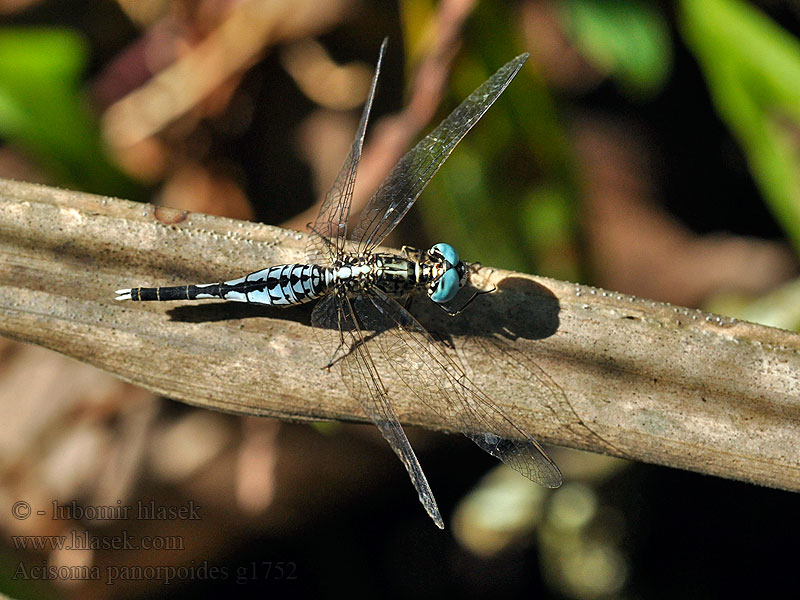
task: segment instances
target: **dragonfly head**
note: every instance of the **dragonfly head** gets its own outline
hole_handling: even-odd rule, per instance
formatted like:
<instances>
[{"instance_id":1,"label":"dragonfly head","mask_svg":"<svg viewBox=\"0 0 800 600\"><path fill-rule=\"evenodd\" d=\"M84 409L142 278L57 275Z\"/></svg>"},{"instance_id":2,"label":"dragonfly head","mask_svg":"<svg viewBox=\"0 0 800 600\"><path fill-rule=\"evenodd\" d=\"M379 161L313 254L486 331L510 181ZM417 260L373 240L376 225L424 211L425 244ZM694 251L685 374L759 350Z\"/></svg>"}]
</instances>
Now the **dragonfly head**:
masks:
<instances>
[{"instance_id":1,"label":"dragonfly head","mask_svg":"<svg viewBox=\"0 0 800 600\"><path fill-rule=\"evenodd\" d=\"M448 302L454 298L460 289L467 281L467 268L464 262L460 260L457 251L447 243L438 243L428 250L428 257L435 262L434 273L438 274L428 287L428 294L433 301L439 303Z\"/></svg>"}]
</instances>

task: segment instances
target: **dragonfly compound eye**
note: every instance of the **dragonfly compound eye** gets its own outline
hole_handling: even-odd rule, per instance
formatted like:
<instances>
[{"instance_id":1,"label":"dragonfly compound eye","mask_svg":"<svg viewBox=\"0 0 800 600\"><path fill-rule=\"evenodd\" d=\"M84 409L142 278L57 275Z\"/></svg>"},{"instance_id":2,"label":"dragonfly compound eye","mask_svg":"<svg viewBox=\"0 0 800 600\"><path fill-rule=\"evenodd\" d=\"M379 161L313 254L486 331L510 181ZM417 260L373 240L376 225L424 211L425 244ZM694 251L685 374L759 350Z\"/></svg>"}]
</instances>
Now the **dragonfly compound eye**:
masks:
<instances>
[{"instance_id":1,"label":"dragonfly compound eye","mask_svg":"<svg viewBox=\"0 0 800 600\"><path fill-rule=\"evenodd\" d=\"M434 302L441 303L448 302L454 298L462 284L462 277L458 266L462 264L456 251L451 245L444 243L437 243L430 249L429 254L434 260L441 260L444 264L444 273L435 281L431 291L429 293L431 298Z\"/></svg>"},{"instance_id":2,"label":"dragonfly compound eye","mask_svg":"<svg viewBox=\"0 0 800 600\"><path fill-rule=\"evenodd\" d=\"M460 261L457 251L451 245L444 243L436 243L431 249L430 253L435 256L440 257L451 265L456 266Z\"/></svg>"},{"instance_id":3,"label":"dragonfly compound eye","mask_svg":"<svg viewBox=\"0 0 800 600\"><path fill-rule=\"evenodd\" d=\"M439 303L447 302L453 299L459 290L460 286L460 277L458 271L452 266L440 276L436 283L430 296L433 301Z\"/></svg>"}]
</instances>

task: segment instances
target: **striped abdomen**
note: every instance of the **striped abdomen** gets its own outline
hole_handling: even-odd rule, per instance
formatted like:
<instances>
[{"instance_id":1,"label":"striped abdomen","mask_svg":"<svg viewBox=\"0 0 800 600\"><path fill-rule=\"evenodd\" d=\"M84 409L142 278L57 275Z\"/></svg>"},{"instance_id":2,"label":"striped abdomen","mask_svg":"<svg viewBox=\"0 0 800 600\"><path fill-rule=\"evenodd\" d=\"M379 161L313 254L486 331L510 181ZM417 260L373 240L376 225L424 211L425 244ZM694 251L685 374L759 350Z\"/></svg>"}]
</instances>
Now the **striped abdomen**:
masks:
<instances>
[{"instance_id":1,"label":"striped abdomen","mask_svg":"<svg viewBox=\"0 0 800 600\"><path fill-rule=\"evenodd\" d=\"M325 269L316 265L291 264L275 266L251 273L244 277L220 283L148 288L144 287L117 290L117 300L150 301L187 300L217 298L228 300L280 306L288 306L307 302L316 299L326 291L327 285Z\"/></svg>"}]
</instances>

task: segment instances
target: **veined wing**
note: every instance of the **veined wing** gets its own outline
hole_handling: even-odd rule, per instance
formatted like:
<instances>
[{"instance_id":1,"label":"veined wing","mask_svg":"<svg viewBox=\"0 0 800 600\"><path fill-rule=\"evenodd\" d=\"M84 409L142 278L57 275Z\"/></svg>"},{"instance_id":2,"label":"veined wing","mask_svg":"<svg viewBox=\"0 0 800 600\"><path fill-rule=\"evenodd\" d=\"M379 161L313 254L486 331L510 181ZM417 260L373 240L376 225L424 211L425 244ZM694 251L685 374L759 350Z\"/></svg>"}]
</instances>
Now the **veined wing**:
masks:
<instances>
[{"instance_id":1,"label":"veined wing","mask_svg":"<svg viewBox=\"0 0 800 600\"><path fill-rule=\"evenodd\" d=\"M352 239L358 242L359 253L371 252L395 227L414 203L430 180L445 161L458 143L497 99L515 76L529 55L525 53L515 58L502 67L467 98L446 118L399 161L371 198L354 229Z\"/></svg>"},{"instance_id":2,"label":"veined wing","mask_svg":"<svg viewBox=\"0 0 800 600\"><path fill-rule=\"evenodd\" d=\"M339 367L341 376L351 394L357 399L365 413L378 428L406 468L420 500L426 511L440 529L444 529L444 524L433 494L416 456L389 402L387 392L365 341L360 315L354 316L352 302L343 294L333 294L322 299L314 309L311 320L326 351L338 347L336 361Z\"/></svg>"},{"instance_id":3,"label":"veined wing","mask_svg":"<svg viewBox=\"0 0 800 600\"><path fill-rule=\"evenodd\" d=\"M532 481L549 488L560 487L563 478L558 468L535 439L521 428L475 386L461 367L454 362L440 343L435 341L411 314L379 289L373 288L368 296L359 296L353 300L355 310L365 329L377 329L378 333L366 344L395 372L397 379L427 407L451 423L457 424L458 429L485 451L502 461Z\"/></svg>"},{"instance_id":4,"label":"veined wing","mask_svg":"<svg viewBox=\"0 0 800 600\"><path fill-rule=\"evenodd\" d=\"M381 66L388 40L384 38L371 84L370 90L363 109L360 123L351 147L334 184L326 195L317 218L312 227L312 236L307 243L306 252L307 259L310 264L326 264L343 252L347 233L347 224L357 171L361 156L363 143Z\"/></svg>"}]
</instances>

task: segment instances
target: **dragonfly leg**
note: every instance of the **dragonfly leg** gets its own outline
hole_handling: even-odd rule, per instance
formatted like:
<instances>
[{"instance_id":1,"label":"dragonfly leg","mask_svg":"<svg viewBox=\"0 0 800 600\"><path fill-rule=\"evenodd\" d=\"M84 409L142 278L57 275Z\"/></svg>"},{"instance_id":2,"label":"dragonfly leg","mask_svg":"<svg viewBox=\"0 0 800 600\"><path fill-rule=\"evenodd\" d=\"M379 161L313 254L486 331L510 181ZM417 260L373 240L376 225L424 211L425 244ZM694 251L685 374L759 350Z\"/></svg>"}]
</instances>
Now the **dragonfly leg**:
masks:
<instances>
[{"instance_id":1,"label":"dragonfly leg","mask_svg":"<svg viewBox=\"0 0 800 600\"><path fill-rule=\"evenodd\" d=\"M465 310L472 302L479 295L491 293L495 292L497 288L494 287L490 290L482 290L476 291L466 303L459 309L453 310L442 304L434 303L450 316L455 316L459 314Z\"/></svg>"},{"instance_id":2,"label":"dragonfly leg","mask_svg":"<svg viewBox=\"0 0 800 600\"><path fill-rule=\"evenodd\" d=\"M403 305L403 307L405 310L410 312L410 307L413 300L414 294L409 294Z\"/></svg>"},{"instance_id":3,"label":"dragonfly leg","mask_svg":"<svg viewBox=\"0 0 800 600\"><path fill-rule=\"evenodd\" d=\"M406 259L419 261L423 255L423 251L417 248L410 246L404 245L401 247L401 251Z\"/></svg>"}]
</instances>

